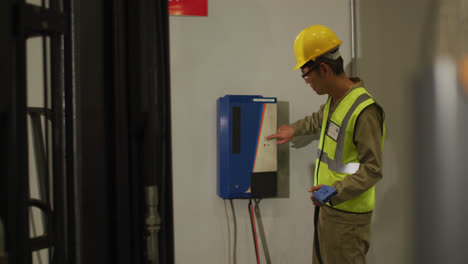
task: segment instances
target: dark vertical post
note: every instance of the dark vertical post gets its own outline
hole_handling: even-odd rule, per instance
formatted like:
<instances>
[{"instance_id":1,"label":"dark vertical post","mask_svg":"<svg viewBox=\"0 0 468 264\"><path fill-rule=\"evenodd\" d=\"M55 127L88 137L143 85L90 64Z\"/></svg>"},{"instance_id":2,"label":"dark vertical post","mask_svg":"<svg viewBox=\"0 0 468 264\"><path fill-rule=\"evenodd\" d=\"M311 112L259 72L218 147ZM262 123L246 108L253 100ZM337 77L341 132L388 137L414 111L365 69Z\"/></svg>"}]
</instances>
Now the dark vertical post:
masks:
<instances>
[{"instance_id":1,"label":"dark vertical post","mask_svg":"<svg viewBox=\"0 0 468 264\"><path fill-rule=\"evenodd\" d=\"M7 119L11 106L11 92L13 83L12 66L12 48L11 44L13 40L12 30L11 1L7 0L3 1L0 1L0 58L2 58L2 63L0 63L0 80L2 80L0 88L0 129L0 155L0 175L8 175L8 149L9 119ZM7 212L8 208L7 204L8 184L8 177L0 177L0 215L5 225L7 220Z\"/></svg>"},{"instance_id":2,"label":"dark vertical post","mask_svg":"<svg viewBox=\"0 0 468 264\"><path fill-rule=\"evenodd\" d=\"M80 220L81 215L76 212L80 212L79 203L76 198L77 194L75 184L77 184L76 180L75 167L76 156L75 145L75 100L73 73L73 38L72 3L75 1L67 0L61 0L62 11L66 18L66 31L63 38L63 74L64 78L63 85L63 97L65 108L63 109L64 127L64 138L63 140L65 148L63 153L66 157L64 161L64 176L66 177L64 185L64 191L66 194L64 201L64 206L67 210L66 218L64 220L64 229L67 234L66 241L67 245L64 249L64 259L65 263L74 264L79 263L79 256L80 248L77 242L80 230Z\"/></svg>"},{"instance_id":3,"label":"dark vertical post","mask_svg":"<svg viewBox=\"0 0 468 264\"><path fill-rule=\"evenodd\" d=\"M12 17L12 0L0 1L0 58L2 58L2 63L0 63L0 80L2 80L0 88L0 175L5 175L0 178L0 218L2 219L5 229L5 237L3 238L6 246L6 250L10 255L10 259L14 259L18 253L13 251L12 243L17 244L15 235L17 228L14 222L11 224L11 217L7 217L13 212L16 216L17 213L10 209L8 202L10 198L10 186L13 182L8 178L11 174L10 170L9 161L10 150L9 137L11 133L11 110L12 106L11 102L12 98L13 83L14 83L12 70L13 64L13 54L14 50L12 44L14 42Z\"/></svg>"},{"instance_id":4,"label":"dark vertical post","mask_svg":"<svg viewBox=\"0 0 468 264\"><path fill-rule=\"evenodd\" d=\"M8 179L8 209L7 230L9 230L7 242L8 249L10 253L9 262L14 263L31 263L32 259L29 247L28 202L28 159L26 115L26 35L22 24L23 18L20 12L16 12L16 24L11 23L10 30L14 30L9 34L15 34L11 38L13 45L10 50L13 57L11 62L13 81L10 87L11 91L11 106L8 113L8 148L8 171L7 175ZM4 9L10 13L6 15L12 18L20 5L24 4L24 1L19 0L12 2L8 1L8 6ZM12 4L16 4L15 9Z\"/></svg>"},{"instance_id":5,"label":"dark vertical post","mask_svg":"<svg viewBox=\"0 0 468 264\"><path fill-rule=\"evenodd\" d=\"M157 182L160 189L160 195L159 199L160 203L159 208L162 220L161 230L159 234L160 256L161 263L174 263L173 212L173 208L172 195L173 191L172 176L171 111L170 76L170 61L169 57L170 53L169 42L169 24L168 1L156 1L155 22L156 27L155 34L152 35L157 49L155 53L155 82L157 94L155 98L156 102L153 109L158 114L158 118L155 124L160 131L160 137L157 138L159 147L156 153L161 153L161 157L156 157L158 163Z\"/></svg>"},{"instance_id":6,"label":"dark vertical post","mask_svg":"<svg viewBox=\"0 0 468 264\"><path fill-rule=\"evenodd\" d=\"M111 227L110 209L109 191L111 181L108 168L109 157L107 150L108 140L106 114L107 101L105 90L106 83L104 77L105 66L104 55L104 49L103 40L104 36L103 19L103 14L105 7L102 0L87 0L85 1L76 1L76 9L74 15L79 22L79 26L76 31L77 58L79 62L76 69L79 73L79 84L76 88L77 102L77 123L80 133L77 141L80 157L80 185L81 221L80 225L81 229L81 263L91 264L98 263L111 263L110 254L111 243L110 239Z\"/></svg>"},{"instance_id":7,"label":"dark vertical post","mask_svg":"<svg viewBox=\"0 0 468 264\"><path fill-rule=\"evenodd\" d=\"M46 129L52 136L52 147L46 146L49 152L53 154L47 158L52 158L52 167L47 170L52 175L52 189L54 209L54 222L49 221L48 229L53 237L54 245L53 257L55 262L63 264L66 260L66 254L67 250L66 243L68 240L68 231L66 227L67 212L66 201L67 196L66 187L67 178L65 172L65 141L64 129L65 119L63 103L64 103L64 78L63 73L65 68L62 45L64 44L63 39L63 35L55 33L50 35L50 63L49 67L44 67L45 78L47 78L47 70L50 68L50 94L45 94L46 102L50 101L52 115L51 116L52 129ZM61 12L61 6L58 0L50 0L50 9L57 12ZM49 91L49 87L44 87L45 91ZM48 109L48 104L44 106Z\"/></svg>"},{"instance_id":8,"label":"dark vertical post","mask_svg":"<svg viewBox=\"0 0 468 264\"><path fill-rule=\"evenodd\" d=\"M112 86L110 101L110 115L115 117L114 121L111 125L112 136L109 142L112 163L110 168L115 184L111 196L114 200L113 207L115 223L113 228L119 232L113 232L112 237L115 242L113 246L115 254L114 257L114 263L141 263L140 259L141 255L134 253L139 250L138 246L140 237L136 234L132 236L132 224L137 223L139 218L133 215L131 209L132 200L131 197L131 182L133 178L130 173L129 149L128 92L128 75L127 40L128 40L127 15L129 2L122 0L106 0L105 5L112 11L107 16L108 29L108 34L104 45L108 47L107 56L109 61L112 61L112 67L109 67L109 82L112 82Z\"/></svg>"}]
</instances>

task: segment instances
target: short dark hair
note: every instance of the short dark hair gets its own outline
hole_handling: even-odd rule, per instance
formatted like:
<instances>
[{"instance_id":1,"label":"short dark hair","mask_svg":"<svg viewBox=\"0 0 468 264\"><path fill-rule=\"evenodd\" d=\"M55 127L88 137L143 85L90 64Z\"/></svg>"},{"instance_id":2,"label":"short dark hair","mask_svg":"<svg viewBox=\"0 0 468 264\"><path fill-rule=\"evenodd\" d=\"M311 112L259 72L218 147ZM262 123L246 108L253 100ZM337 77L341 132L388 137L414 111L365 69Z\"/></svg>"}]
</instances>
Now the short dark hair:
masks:
<instances>
[{"instance_id":1,"label":"short dark hair","mask_svg":"<svg viewBox=\"0 0 468 264\"><path fill-rule=\"evenodd\" d=\"M338 75L344 72L343 60L341 56L335 60L334 60L321 56L317 58L316 57L316 61L312 60L309 61L300 68L308 67L312 69L312 70L316 70L320 64L322 62L327 64L332 70L336 75Z\"/></svg>"}]
</instances>

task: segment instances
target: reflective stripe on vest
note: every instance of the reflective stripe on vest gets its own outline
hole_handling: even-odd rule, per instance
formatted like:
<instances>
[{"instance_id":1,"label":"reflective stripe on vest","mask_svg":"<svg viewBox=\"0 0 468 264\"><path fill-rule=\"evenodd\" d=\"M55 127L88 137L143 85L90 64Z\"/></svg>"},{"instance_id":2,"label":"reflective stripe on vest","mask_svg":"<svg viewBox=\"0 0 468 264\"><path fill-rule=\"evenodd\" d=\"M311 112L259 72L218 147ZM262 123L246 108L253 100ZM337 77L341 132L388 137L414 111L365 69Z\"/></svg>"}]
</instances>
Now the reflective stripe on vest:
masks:
<instances>
[{"instance_id":1,"label":"reflective stripe on vest","mask_svg":"<svg viewBox=\"0 0 468 264\"><path fill-rule=\"evenodd\" d=\"M318 150L317 157L321 157L320 161L326 164L327 164L329 169L339 173L353 174L357 172L360 166L360 163L353 163L341 164L340 162L336 162L336 161L329 158L327 153L325 153L319 149Z\"/></svg>"}]
</instances>

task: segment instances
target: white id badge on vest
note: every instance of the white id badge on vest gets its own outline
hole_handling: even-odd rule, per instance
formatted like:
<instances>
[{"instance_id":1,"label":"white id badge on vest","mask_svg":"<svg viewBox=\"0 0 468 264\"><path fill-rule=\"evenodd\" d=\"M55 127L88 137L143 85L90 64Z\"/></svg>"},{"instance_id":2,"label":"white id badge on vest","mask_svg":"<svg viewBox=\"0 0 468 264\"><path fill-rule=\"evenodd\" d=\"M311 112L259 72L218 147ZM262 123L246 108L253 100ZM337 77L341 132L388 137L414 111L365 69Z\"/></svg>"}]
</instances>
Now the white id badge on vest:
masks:
<instances>
[{"instance_id":1,"label":"white id badge on vest","mask_svg":"<svg viewBox=\"0 0 468 264\"><path fill-rule=\"evenodd\" d=\"M335 141L337 141L340 129L340 127L336 124L331 121L329 121L328 129L327 131L327 135Z\"/></svg>"}]
</instances>

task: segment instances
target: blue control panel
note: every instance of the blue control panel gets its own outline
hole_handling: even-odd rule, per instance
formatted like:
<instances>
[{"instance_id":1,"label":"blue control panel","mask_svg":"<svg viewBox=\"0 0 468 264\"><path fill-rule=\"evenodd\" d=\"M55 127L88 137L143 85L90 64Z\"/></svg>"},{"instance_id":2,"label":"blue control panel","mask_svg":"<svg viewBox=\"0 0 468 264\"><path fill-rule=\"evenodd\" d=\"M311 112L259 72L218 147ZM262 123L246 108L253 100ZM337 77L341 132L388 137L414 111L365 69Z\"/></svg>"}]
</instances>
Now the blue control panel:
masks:
<instances>
[{"instance_id":1,"label":"blue control panel","mask_svg":"<svg viewBox=\"0 0 468 264\"><path fill-rule=\"evenodd\" d=\"M273 97L242 95L227 95L217 100L217 193L219 197L227 199L240 198L255 198L274 197L277 192L277 149L276 140L265 140L266 136L276 133L277 125L277 99Z\"/></svg>"}]
</instances>

